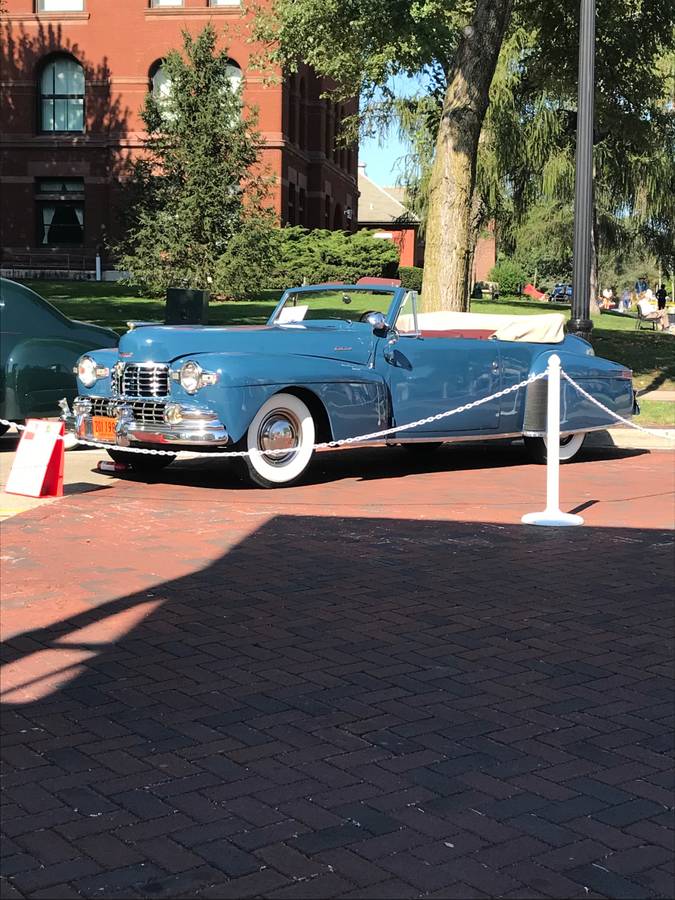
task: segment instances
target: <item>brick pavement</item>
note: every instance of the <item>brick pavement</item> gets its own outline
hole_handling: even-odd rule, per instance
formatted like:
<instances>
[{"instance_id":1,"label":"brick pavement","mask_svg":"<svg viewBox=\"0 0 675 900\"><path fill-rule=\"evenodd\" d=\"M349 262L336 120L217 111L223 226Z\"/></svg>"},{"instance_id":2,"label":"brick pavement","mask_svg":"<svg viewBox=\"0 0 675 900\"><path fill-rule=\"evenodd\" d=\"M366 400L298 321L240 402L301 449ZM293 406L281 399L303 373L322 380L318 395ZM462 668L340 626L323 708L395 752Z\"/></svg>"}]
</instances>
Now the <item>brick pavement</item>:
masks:
<instances>
[{"instance_id":1,"label":"brick pavement","mask_svg":"<svg viewBox=\"0 0 675 900\"><path fill-rule=\"evenodd\" d=\"M488 479L480 463L461 472L415 471L376 481L345 477L352 462L339 462L342 480L272 494L215 487L213 474L173 472L165 483L124 482L109 491L76 496L15 518L3 527L3 882L3 897L670 897L673 893L673 795L672 541L664 496L633 502L650 491L637 471L644 457L601 460L564 469L567 504L582 505L581 484L594 502L583 513L600 524L566 530L522 528L507 521L519 504L530 503L541 470L528 466L493 468ZM602 522L620 507L611 494L620 482L622 528ZM657 529L644 528L649 502Z\"/></svg>"}]
</instances>

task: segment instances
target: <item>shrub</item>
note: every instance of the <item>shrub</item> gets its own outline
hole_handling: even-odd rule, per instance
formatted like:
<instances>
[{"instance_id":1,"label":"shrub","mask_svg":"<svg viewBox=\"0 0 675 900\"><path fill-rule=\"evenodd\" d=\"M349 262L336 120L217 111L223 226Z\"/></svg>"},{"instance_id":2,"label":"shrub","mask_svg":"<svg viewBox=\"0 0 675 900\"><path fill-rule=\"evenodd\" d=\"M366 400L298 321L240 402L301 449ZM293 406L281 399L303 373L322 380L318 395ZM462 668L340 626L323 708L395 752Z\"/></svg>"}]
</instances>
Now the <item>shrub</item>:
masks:
<instances>
[{"instance_id":1,"label":"shrub","mask_svg":"<svg viewBox=\"0 0 675 900\"><path fill-rule=\"evenodd\" d=\"M522 285L526 283L526 274L523 268L518 262L508 259L498 261L489 274L488 280L498 282L499 286L500 294L513 294L518 293Z\"/></svg>"},{"instance_id":2,"label":"shrub","mask_svg":"<svg viewBox=\"0 0 675 900\"><path fill-rule=\"evenodd\" d=\"M259 217L244 222L240 231L233 235L229 242L226 250L217 261L213 282L213 293L232 300L240 300L250 296L251 292L267 286L270 274L278 268L281 257L280 250L280 229L273 225L270 218Z\"/></svg>"},{"instance_id":3,"label":"shrub","mask_svg":"<svg viewBox=\"0 0 675 900\"><path fill-rule=\"evenodd\" d=\"M280 258L269 287L287 287L296 284L336 281L354 284L362 276L385 276L398 262L398 249L392 242L373 237L373 232L364 230L351 234L343 231L309 230L295 226L281 229L279 244Z\"/></svg>"},{"instance_id":4,"label":"shrub","mask_svg":"<svg viewBox=\"0 0 675 900\"><path fill-rule=\"evenodd\" d=\"M400 278L402 287L421 293L422 289L423 272L423 268L414 266L408 267L403 266L398 268L398 277Z\"/></svg>"}]
</instances>

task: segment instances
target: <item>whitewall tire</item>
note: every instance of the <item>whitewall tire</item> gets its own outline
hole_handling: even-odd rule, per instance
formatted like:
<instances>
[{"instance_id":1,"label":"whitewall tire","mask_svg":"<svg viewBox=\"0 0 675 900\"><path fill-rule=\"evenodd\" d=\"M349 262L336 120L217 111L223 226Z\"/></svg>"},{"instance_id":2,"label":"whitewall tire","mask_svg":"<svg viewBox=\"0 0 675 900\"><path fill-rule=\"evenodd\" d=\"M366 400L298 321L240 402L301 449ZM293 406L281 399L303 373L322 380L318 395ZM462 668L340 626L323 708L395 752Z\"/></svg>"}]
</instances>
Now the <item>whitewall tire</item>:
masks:
<instances>
[{"instance_id":1,"label":"whitewall tire","mask_svg":"<svg viewBox=\"0 0 675 900\"><path fill-rule=\"evenodd\" d=\"M575 458L581 449L586 437L586 433L575 433L561 437L560 442L559 458L561 463L570 462ZM525 437L524 440L526 448L533 461L542 464L546 464L547 460L547 443L545 437Z\"/></svg>"},{"instance_id":2,"label":"whitewall tire","mask_svg":"<svg viewBox=\"0 0 675 900\"><path fill-rule=\"evenodd\" d=\"M315 423L307 405L296 396L288 393L279 393L269 398L261 407L249 426L246 437L246 448L250 454L245 458L250 478L257 484L264 487L276 487L292 484L303 475L312 457L316 433Z\"/></svg>"}]
</instances>

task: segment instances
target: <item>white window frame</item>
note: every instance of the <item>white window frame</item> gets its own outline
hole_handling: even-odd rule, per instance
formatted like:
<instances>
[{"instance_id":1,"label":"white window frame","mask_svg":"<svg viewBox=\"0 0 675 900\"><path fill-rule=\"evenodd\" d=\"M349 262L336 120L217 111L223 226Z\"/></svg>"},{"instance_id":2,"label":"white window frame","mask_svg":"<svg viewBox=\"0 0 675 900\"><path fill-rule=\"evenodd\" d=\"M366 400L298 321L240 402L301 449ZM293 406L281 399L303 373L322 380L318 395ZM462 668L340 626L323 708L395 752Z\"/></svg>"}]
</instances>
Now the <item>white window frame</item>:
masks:
<instances>
[{"instance_id":1,"label":"white window frame","mask_svg":"<svg viewBox=\"0 0 675 900\"><path fill-rule=\"evenodd\" d=\"M209 6L214 8L223 7L239 7L241 4L241 0L209 0Z\"/></svg>"},{"instance_id":2,"label":"white window frame","mask_svg":"<svg viewBox=\"0 0 675 900\"><path fill-rule=\"evenodd\" d=\"M36 11L40 13L65 12L85 12L85 0L36 0Z\"/></svg>"},{"instance_id":3,"label":"white window frame","mask_svg":"<svg viewBox=\"0 0 675 900\"><path fill-rule=\"evenodd\" d=\"M171 8L182 7L184 4L184 0L151 0L151 8Z\"/></svg>"}]
</instances>

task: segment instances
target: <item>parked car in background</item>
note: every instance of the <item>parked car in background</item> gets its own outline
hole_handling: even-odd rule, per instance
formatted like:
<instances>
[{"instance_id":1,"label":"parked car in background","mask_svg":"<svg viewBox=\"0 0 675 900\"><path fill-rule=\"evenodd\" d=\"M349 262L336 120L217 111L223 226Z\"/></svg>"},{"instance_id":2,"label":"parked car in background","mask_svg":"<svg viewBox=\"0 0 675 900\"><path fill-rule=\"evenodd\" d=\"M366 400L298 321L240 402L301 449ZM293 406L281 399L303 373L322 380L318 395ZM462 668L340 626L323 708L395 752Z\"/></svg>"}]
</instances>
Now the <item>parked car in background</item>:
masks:
<instances>
[{"instance_id":1,"label":"parked car in background","mask_svg":"<svg viewBox=\"0 0 675 900\"><path fill-rule=\"evenodd\" d=\"M244 449L250 480L265 487L288 485L302 477L313 456L315 444L366 435L419 420L491 395L545 370L551 353L558 353L566 371L603 404L624 417L635 411L630 370L595 356L591 345L577 336L564 334L564 317L561 313L527 316L453 312L417 313L417 293L402 288L334 286L293 287L285 292L265 326L213 327L138 325L120 339L119 349L89 352L78 361L79 396L64 417L71 434L105 443L111 457L143 473L164 467L176 457L126 453L132 447L172 450ZM546 460L546 383L543 378L518 391L449 417L379 438L380 443L408 446L423 451L446 442L524 437L535 460ZM563 382L561 458L569 461L580 450L587 432L609 426L612 418Z\"/></svg>"},{"instance_id":2,"label":"parked car in background","mask_svg":"<svg viewBox=\"0 0 675 900\"><path fill-rule=\"evenodd\" d=\"M560 302L571 303L572 299L572 285L568 284L557 283L549 294L548 298L549 302Z\"/></svg>"},{"instance_id":3,"label":"parked car in background","mask_svg":"<svg viewBox=\"0 0 675 900\"><path fill-rule=\"evenodd\" d=\"M119 337L115 332L106 328L71 320L31 289L8 279L0 278L0 418L19 422L32 417L51 417L60 415L59 401L64 397L71 402L77 394L77 388L73 368L79 357L87 350L116 347ZM0 425L0 435L10 426Z\"/></svg>"}]
</instances>

